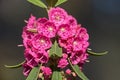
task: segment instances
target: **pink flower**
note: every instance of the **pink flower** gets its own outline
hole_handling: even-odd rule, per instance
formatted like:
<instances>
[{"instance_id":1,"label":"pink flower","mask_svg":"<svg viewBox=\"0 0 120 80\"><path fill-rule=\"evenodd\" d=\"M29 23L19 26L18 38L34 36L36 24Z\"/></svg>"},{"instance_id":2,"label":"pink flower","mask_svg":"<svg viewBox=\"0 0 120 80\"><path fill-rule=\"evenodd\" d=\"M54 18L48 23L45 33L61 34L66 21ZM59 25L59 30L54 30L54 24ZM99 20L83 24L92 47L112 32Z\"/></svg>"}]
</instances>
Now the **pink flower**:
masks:
<instances>
[{"instance_id":1,"label":"pink flower","mask_svg":"<svg viewBox=\"0 0 120 80\"><path fill-rule=\"evenodd\" d=\"M38 25L37 29L39 34L42 34L43 33L42 28L43 26L44 28L44 24L48 21L47 18L39 18L37 21L37 25Z\"/></svg>"},{"instance_id":2,"label":"pink flower","mask_svg":"<svg viewBox=\"0 0 120 80\"><path fill-rule=\"evenodd\" d=\"M23 40L23 44L25 48L31 48L32 46L31 41L32 39L36 34L28 31L26 26L25 28L24 26L22 36Z\"/></svg>"},{"instance_id":3,"label":"pink flower","mask_svg":"<svg viewBox=\"0 0 120 80\"><path fill-rule=\"evenodd\" d=\"M36 20L36 17L32 15L31 16L27 22L28 24L26 25L30 26L28 25L33 25Z\"/></svg>"},{"instance_id":4,"label":"pink flower","mask_svg":"<svg viewBox=\"0 0 120 80\"><path fill-rule=\"evenodd\" d=\"M31 48L32 47L31 40L29 39L25 39L27 38L23 39L23 44L25 48Z\"/></svg>"},{"instance_id":5,"label":"pink flower","mask_svg":"<svg viewBox=\"0 0 120 80\"><path fill-rule=\"evenodd\" d=\"M73 65L74 64L78 64L80 61L80 57L82 53L76 52L72 52L74 53L71 53L70 59Z\"/></svg>"},{"instance_id":6,"label":"pink flower","mask_svg":"<svg viewBox=\"0 0 120 80\"><path fill-rule=\"evenodd\" d=\"M81 27L78 27L77 30L73 44L76 40L81 43L78 44L82 43L81 44L81 48L83 49L81 49L84 53L89 45L89 41L88 43L89 36L86 29ZM79 47L77 50L77 45L74 45L73 47L74 51L76 51L80 49Z\"/></svg>"},{"instance_id":7,"label":"pink flower","mask_svg":"<svg viewBox=\"0 0 120 80\"><path fill-rule=\"evenodd\" d=\"M39 34L37 35L32 39L32 43L33 47L41 51L43 51L50 48L52 45L51 40L49 38Z\"/></svg>"},{"instance_id":8,"label":"pink flower","mask_svg":"<svg viewBox=\"0 0 120 80\"><path fill-rule=\"evenodd\" d=\"M35 33L33 33L27 30L27 27L25 27L23 28L22 37L24 39L32 39L34 37Z\"/></svg>"},{"instance_id":9,"label":"pink flower","mask_svg":"<svg viewBox=\"0 0 120 80\"><path fill-rule=\"evenodd\" d=\"M32 69L32 68L25 63L23 65L24 70L23 68L23 74L26 76L28 76L30 72Z\"/></svg>"},{"instance_id":10,"label":"pink flower","mask_svg":"<svg viewBox=\"0 0 120 80\"><path fill-rule=\"evenodd\" d=\"M41 69L42 70L44 75L46 76L50 76L52 74L52 70L48 67L46 67L42 66Z\"/></svg>"},{"instance_id":11,"label":"pink flower","mask_svg":"<svg viewBox=\"0 0 120 80\"><path fill-rule=\"evenodd\" d=\"M63 9L58 7L56 8L51 8L48 12L49 20L53 22L54 22L54 23L57 27L65 22L66 22L67 16L68 16L66 11Z\"/></svg>"},{"instance_id":12,"label":"pink flower","mask_svg":"<svg viewBox=\"0 0 120 80\"><path fill-rule=\"evenodd\" d=\"M62 40L64 39L59 38L59 45L64 48L67 48L67 40Z\"/></svg>"},{"instance_id":13,"label":"pink flower","mask_svg":"<svg viewBox=\"0 0 120 80\"><path fill-rule=\"evenodd\" d=\"M69 56L65 53L63 53L62 56L63 58L67 59L68 57Z\"/></svg>"},{"instance_id":14,"label":"pink flower","mask_svg":"<svg viewBox=\"0 0 120 80\"><path fill-rule=\"evenodd\" d=\"M47 63L49 58L48 55L48 53L46 51L42 52L42 53L38 51L36 54L38 55L35 57L35 61L39 63Z\"/></svg>"},{"instance_id":15,"label":"pink flower","mask_svg":"<svg viewBox=\"0 0 120 80\"><path fill-rule=\"evenodd\" d=\"M67 50L69 48L70 50L70 47L72 51L86 51L86 50L89 45L90 44L86 41L82 40L78 37L74 38L72 38L68 40L67 41L68 45L67 46Z\"/></svg>"},{"instance_id":16,"label":"pink flower","mask_svg":"<svg viewBox=\"0 0 120 80\"><path fill-rule=\"evenodd\" d=\"M68 51L65 53L70 53L72 50L72 42L74 38L71 37L69 38L65 40L64 40L60 38L59 41L59 45Z\"/></svg>"},{"instance_id":17,"label":"pink flower","mask_svg":"<svg viewBox=\"0 0 120 80\"><path fill-rule=\"evenodd\" d=\"M89 42L85 41L81 42L83 43L83 48L85 48L85 49L89 46Z\"/></svg>"},{"instance_id":18,"label":"pink flower","mask_svg":"<svg viewBox=\"0 0 120 80\"><path fill-rule=\"evenodd\" d=\"M72 46L74 39L74 37L71 37L67 39L66 44L67 42L67 48L66 46L67 53L69 53L73 52L73 44Z\"/></svg>"},{"instance_id":19,"label":"pink flower","mask_svg":"<svg viewBox=\"0 0 120 80\"><path fill-rule=\"evenodd\" d=\"M66 59L62 58L61 58L58 63L58 66L56 66L60 68L64 68L68 65L68 61Z\"/></svg>"},{"instance_id":20,"label":"pink flower","mask_svg":"<svg viewBox=\"0 0 120 80\"><path fill-rule=\"evenodd\" d=\"M37 24L36 17L32 15L31 16L27 22L27 30L34 29L38 28L37 27L36 22Z\"/></svg>"},{"instance_id":21,"label":"pink flower","mask_svg":"<svg viewBox=\"0 0 120 80\"><path fill-rule=\"evenodd\" d=\"M66 23L70 25L71 32L71 36L74 36L76 34L76 30L78 26L77 23L76 19L72 16L70 15L69 15L66 21L68 22Z\"/></svg>"},{"instance_id":22,"label":"pink flower","mask_svg":"<svg viewBox=\"0 0 120 80\"><path fill-rule=\"evenodd\" d=\"M57 33L62 39L66 39L70 37L71 35L71 30L69 25L67 24L64 24L60 25L58 29L58 33Z\"/></svg>"},{"instance_id":23,"label":"pink flower","mask_svg":"<svg viewBox=\"0 0 120 80\"><path fill-rule=\"evenodd\" d=\"M24 55L25 55L26 63L29 67L33 68L35 66L39 64L35 61L36 53L32 52L30 49L26 49Z\"/></svg>"},{"instance_id":24,"label":"pink flower","mask_svg":"<svg viewBox=\"0 0 120 80\"><path fill-rule=\"evenodd\" d=\"M72 44L73 50L74 51L78 51L82 50L82 46L83 46L82 42L79 38L75 38Z\"/></svg>"},{"instance_id":25,"label":"pink flower","mask_svg":"<svg viewBox=\"0 0 120 80\"><path fill-rule=\"evenodd\" d=\"M32 68L38 65L38 64L33 57L32 59L26 62L27 65Z\"/></svg>"},{"instance_id":26,"label":"pink flower","mask_svg":"<svg viewBox=\"0 0 120 80\"><path fill-rule=\"evenodd\" d=\"M77 30L76 37L79 37L81 40L88 41L89 37L89 36L86 29L82 27L78 27Z\"/></svg>"},{"instance_id":27,"label":"pink flower","mask_svg":"<svg viewBox=\"0 0 120 80\"><path fill-rule=\"evenodd\" d=\"M78 37L75 38L71 37L66 40L60 39L59 40L59 45L65 49L66 49L66 53L72 53L73 51L77 52L76 51L80 52L78 51L85 52L86 52L86 50L89 45L90 44L86 41L82 40Z\"/></svg>"},{"instance_id":28,"label":"pink flower","mask_svg":"<svg viewBox=\"0 0 120 80\"><path fill-rule=\"evenodd\" d=\"M80 63L79 61L78 65L82 71L82 68L88 58L89 55L87 53L83 53L85 54L82 54L80 58Z\"/></svg>"},{"instance_id":29,"label":"pink flower","mask_svg":"<svg viewBox=\"0 0 120 80\"><path fill-rule=\"evenodd\" d=\"M24 55L26 60L29 61L33 58L35 58L37 56L36 53L31 51L32 50L28 48L26 49L25 50Z\"/></svg>"},{"instance_id":30,"label":"pink flower","mask_svg":"<svg viewBox=\"0 0 120 80\"><path fill-rule=\"evenodd\" d=\"M71 74L71 70L69 69L68 69L64 72L66 72L66 74L70 75Z\"/></svg>"},{"instance_id":31,"label":"pink flower","mask_svg":"<svg viewBox=\"0 0 120 80\"><path fill-rule=\"evenodd\" d=\"M85 63L85 62L88 58L89 55L86 53L85 53L81 55L80 58L80 63Z\"/></svg>"},{"instance_id":32,"label":"pink flower","mask_svg":"<svg viewBox=\"0 0 120 80\"><path fill-rule=\"evenodd\" d=\"M69 24L71 28L76 28L77 26L77 21L73 16L69 15L67 19L67 24Z\"/></svg>"},{"instance_id":33,"label":"pink flower","mask_svg":"<svg viewBox=\"0 0 120 80\"><path fill-rule=\"evenodd\" d=\"M47 37L52 38L56 36L56 25L55 27L54 23L47 21L49 22L46 22L43 26L42 25L40 29L42 29L38 31L43 34L43 35Z\"/></svg>"},{"instance_id":34,"label":"pink flower","mask_svg":"<svg viewBox=\"0 0 120 80\"><path fill-rule=\"evenodd\" d=\"M73 65L74 64L83 64L86 60L88 58L88 54L85 53L81 51L77 52L75 52L71 53L70 59Z\"/></svg>"},{"instance_id":35,"label":"pink flower","mask_svg":"<svg viewBox=\"0 0 120 80\"><path fill-rule=\"evenodd\" d=\"M47 22L48 20L48 19L44 17L45 18L38 18L37 21L39 24L43 24Z\"/></svg>"}]
</instances>

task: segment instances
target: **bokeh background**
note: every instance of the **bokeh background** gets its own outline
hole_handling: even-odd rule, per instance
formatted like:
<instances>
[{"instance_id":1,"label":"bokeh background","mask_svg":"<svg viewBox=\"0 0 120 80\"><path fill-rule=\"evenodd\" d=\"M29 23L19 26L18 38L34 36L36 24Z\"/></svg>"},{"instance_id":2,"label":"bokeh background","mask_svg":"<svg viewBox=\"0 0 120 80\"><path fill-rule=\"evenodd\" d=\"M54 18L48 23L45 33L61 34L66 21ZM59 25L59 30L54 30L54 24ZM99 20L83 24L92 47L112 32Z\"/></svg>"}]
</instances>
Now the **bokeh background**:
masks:
<instances>
[{"instance_id":1,"label":"bokeh background","mask_svg":"<svg viewBox=\"0 0 120 80\"><path fill-rule=\"evenodd\" d=\"M90 56L89 58L90 62L85 64L84 69L84 73L88 76L90 80L119 80L120 78L120 0L68 0L68 2L60 6L67 10L69 14L73 15L78 21L81 24L88 29L88 32L90 36L90 48L97 52L106 51L110 51L107 55L99 57ZM27 20L31 14L35 15L37 17L42 17L46 16L47 17L46 11L33 5L29 3L25 0L0 0L0 80L25 80L25 78L22 73L22 68L15 69L11 70L12 69L6 69L3 64L13 65L22 62L24 59L23 53L24 49L22 48L18 48L17 45L22 43L22 37L21 39L22 29L25 25L24 20Z\"/></svg>"}]
</instances>

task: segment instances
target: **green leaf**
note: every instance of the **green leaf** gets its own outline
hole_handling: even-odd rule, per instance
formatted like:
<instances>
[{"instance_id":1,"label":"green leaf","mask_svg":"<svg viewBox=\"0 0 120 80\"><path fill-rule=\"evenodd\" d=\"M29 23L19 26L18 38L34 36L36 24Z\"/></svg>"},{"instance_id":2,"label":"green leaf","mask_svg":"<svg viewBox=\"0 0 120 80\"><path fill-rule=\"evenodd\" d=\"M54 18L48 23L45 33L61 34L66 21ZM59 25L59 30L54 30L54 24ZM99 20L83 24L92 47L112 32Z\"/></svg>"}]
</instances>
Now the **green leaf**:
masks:
<instances>
[{"instance_id":1,"label":"green leaf","mask_svg":"<svg viewBox=\"0 0 120 80\"><path fill-rule=\"evenodd\" d=\"M87 53L94 56L100 56L104 55L108 53L108 51L103 52L99 53L96 53L89 50L87 50Z\"/></svg>"},{"instance_id":2,"label":"green leaf","mask_svg":"<svg viewBox=\"0 0 120 80\"><path fill-rule=\"evenodd\" d=\"M58 0L56 4L54 5L57 6L67 1L68 0Z\"/></svg>"},{"instance_id":3,"label":"green leaf","mask_svg":"<svg viewBox=\"0 0 120 80\"><path fill-rule=\"evenodd\" d=\"M62 80L62 76L60 71L53 71L52 78L52 80Z\"/></svg>"},{"instance_id":4,"label":"green leaf","mask_svg":"<svg viewBox=\"0 0 120 80\"><path fill-rule=\"evenodd\" d=\"M40 0L26 0L29 2L39 7L43 8L47 8L47 6Z\"/></svg>"},{"instance_id":5,"label":"green leaf","mask_svg":"<svg viewBox=\"0 0 120 80\"><path fill-rule=\"evenodd\" d=\"M69 59L68 60L70 64L70 65L75 72L78 76L79 77L83 80L89 80L85 75L80 69L78 65L72 65L72 64Z\"/></svg>"},{"instance_id":6,"label":"green leaf","mask_svg":"<svg viewBox=\"0 0 120 80\"><path fill-rule=\"evenodd\" d=\"M49 56L53 56L57 55L59 57L63 56L62 55L62 48L59 47L57 42L56 39L50 50Z\"/></svg>"},{"instance_id":7,"label":"green leaf","mask_svg":"<svg viewBox=\"0 0 120 80\"><path fill-rule=\"evenodd\" d=\"M24 60L23 62L16 65L11 66L5 65L3 65L7 68L12 68L10 69L14 68L18 68L22 66L25 62Z\"/></svg>"},{"instance_id":8,"label":"green leaf","mask_svg":"<svg viewBox=\"0 0 120 80\"><path fill-rule=\"evenodd\" d=\"M29 74L26 80L37 80L38 78L39 73L40 71L40 67L38 66L36 67L34 67Z\"/></svg>"},{"instance_id":9,"label":"green leaf","mask_svg":"<svg viewBox=\"0 0 120 80\"><path fill-rule=\"evenodd\" d=\"M47 3L49 7L54 7L58 0L46 0Z\"/></svg>"}]
</instances>

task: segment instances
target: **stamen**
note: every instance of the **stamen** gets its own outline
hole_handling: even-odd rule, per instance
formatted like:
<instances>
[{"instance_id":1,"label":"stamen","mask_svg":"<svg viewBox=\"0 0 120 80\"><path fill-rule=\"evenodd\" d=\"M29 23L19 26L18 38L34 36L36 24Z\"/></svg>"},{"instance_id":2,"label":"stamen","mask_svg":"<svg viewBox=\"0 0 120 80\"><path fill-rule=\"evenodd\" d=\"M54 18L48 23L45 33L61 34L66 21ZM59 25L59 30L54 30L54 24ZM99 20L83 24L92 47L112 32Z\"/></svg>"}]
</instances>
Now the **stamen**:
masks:
<instances>
[{"instance_id":1,"label":"stamen","mask_svg":"<svg viewBox=\"0 0 120 80\"><path fill-rule=\"evenodd\" d=\"M20 45L16 45L19 47L23 47L23 44L18 44Z\"/></svg>"},{"instance_id":2,"label":"stamen","mask_svg":"<svg viewBox=\"0 0 120 80\"><path fill-rule=\"evenodd\" d=\"M26 23L28 23L28 21L26 20L23 21Z\"/></svg>"}]
</instances>

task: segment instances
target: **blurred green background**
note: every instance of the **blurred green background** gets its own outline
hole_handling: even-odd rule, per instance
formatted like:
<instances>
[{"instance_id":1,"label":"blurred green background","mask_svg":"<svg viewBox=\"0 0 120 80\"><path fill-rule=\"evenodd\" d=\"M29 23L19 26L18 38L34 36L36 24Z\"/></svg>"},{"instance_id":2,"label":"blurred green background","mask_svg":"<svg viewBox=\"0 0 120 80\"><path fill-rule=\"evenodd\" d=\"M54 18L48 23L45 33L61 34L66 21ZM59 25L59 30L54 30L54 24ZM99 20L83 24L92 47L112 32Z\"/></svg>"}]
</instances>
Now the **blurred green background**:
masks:
<instances>
[{"instance_id":1,"label":"blurred green background","mask_svg":"<svg viewBox=\"0 0 120 80\"><path fill-rule=\"evenodd\" d=\"M90 80L119 80L120 78L120 51L120 0L67 0L69 1L61 6L61 7L65 8L68 12L70 14L74 16L78 21L78 22L88 29L88 32L90 36L90 48L97 52L104 51L106 50L110 52L106 55L101 57L96 57L90 56L89 58L90 62L85 64L84 69L84 73L88 76ZM23 53L24 49L22 48L18 48L17 45L22 43L22 37L21 39L22 29L25 25L24 20L29 18L30 14L32 14L38 17L42 17L47 16L46 11L31 4L30 4L25 0L0 0L0 80L25 80L25 78L22 73L23 68L16 69L12 69L14 70L4 68L4 64L13 65L21 62L25 59Z\"/></svg>"}]
</instances>

